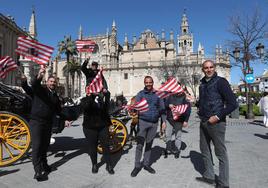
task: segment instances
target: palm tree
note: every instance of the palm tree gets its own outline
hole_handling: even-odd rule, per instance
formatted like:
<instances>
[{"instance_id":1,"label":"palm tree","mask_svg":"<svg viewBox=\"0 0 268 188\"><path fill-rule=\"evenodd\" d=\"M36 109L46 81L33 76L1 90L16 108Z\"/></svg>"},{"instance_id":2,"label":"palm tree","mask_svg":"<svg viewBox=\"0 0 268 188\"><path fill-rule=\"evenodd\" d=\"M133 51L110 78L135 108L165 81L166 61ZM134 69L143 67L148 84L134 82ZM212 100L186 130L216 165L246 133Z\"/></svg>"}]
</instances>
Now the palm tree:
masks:
<instances>
[{"instance_id":1,"label":"palm tree","mask_svg":"<svg viewBox=\"0 0 268 188\"><path fill-rule=\"evenodd\" d=\"M65 75L66 75L66 79L67 93L67 97L70 97L69 76L70 72L69 71L70 57L74 55L77 55L77 51L75 43L76 42L71 40L71 36L64 36L64 40L60 41L58 44L58 52L61 54L65 54L66 56L67 64L66 62L67 68L66 66L67 71Z\"/></svg>"},{"instance_id":2,"label":"palm tree","mask_svg":"<svg viewBox=\"0 0 268 188\"><path fill-rule=\"evenodd\" d=\"M73 58L72 57L72 61L70 61L63 67L63 71L64 75L67 75L69 73L71 77L72 85L71 83L72 87L71 92L71 97L74 97L74 86L75 76L76 74L79 79L81 75L81 67L80 63Z\"/></svg>"}]
</instances>

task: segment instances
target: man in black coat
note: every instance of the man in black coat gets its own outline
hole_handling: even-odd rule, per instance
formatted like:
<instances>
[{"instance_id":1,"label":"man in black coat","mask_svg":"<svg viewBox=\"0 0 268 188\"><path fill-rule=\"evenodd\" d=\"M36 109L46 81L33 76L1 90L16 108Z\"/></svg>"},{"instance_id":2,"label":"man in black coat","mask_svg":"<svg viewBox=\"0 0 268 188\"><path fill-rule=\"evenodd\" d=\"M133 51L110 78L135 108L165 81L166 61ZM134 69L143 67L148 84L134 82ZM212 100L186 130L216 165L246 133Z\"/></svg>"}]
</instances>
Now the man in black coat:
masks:
<instances>
[{"instance_id":1,"label":"man in black coat","mask_svg":"<svg viewBox=\"0 0 268 188\"><path fill-rule=\"evenodd\" d=\"M41 86L41 82L45 73L45 67L41 67L37 76L32 83L32 93L33 95L31 112L29 126L30 124L30 128L32 140L32 160L34 168L35 173L34 178L38 181L47 180L47 174L51 172L51 168L47 162L47 158L46 154L50 143L52 124L53 119L56 115L60 115L61 111L60 101L57 95L55 90L56 84L56 80L53 76L48 77L45 87ZM70 121L65 121L66 126L70 125Z\"/></svg>"},{"instance_id":2,"label":"man in black coat","mask_svg":"<svg viewBox=\"0 0 268 188\"><path fill-rule=\"evenodd\" d=\"M205 75L201 80L201 84L199 88L199 111L198 113L201 121L200 124L200 151L201 151L205 166L205 171L202 175L202 177L197 177L196 180L204 182L210 184L216 184L217 188L229 188L229 165L227 151L225 144L226 116L232 112L233 110L237 108L236 98L232 91L230 86L228 82L225 78L218 76L215 70L216 68L214 62L211 60L206 60L202 65L202 70ZM215 176L214 171L210 143L211 145L211 141L214 144L215 154L219 160L219 175L215 183Z\"/></svg>"}]
</instances>

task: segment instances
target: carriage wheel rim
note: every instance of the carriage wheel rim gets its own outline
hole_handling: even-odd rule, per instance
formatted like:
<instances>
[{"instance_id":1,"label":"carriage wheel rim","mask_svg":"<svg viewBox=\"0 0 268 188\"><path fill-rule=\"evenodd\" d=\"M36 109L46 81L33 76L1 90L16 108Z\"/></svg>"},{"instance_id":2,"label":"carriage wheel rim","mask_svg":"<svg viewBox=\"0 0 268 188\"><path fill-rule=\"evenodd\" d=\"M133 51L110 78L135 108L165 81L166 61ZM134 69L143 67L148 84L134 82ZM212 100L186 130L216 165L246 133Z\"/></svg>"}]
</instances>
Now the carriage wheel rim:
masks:
<instances>
[{"instance_id":1,"label":"carriage wheel rim","mask_svg":"<svg viewBox=\"0 0 268 188\"><path fill-rule=\"evenodd\" d=\"M127 140L127 134L128 136L127 130L125 126L120 120L113 118L111 120L112 124L109 126L110 140L108 141L110 141L109 145L111 154L112 153L114 153L122 149L125 144ZM103 151L100 145L98 147L98 152L100 153L104 152Z\"/></svg>"},{"instance_id":2,"label":"carriage wheel rim","mask_svg":"<svg viewBox=\"0 0 268 188\"><path fill-rule=\"evenodd\" d=\"M0 162L0 166L4 166L9 165L15 162L21 158L28 150L30 146L31 137L29 128L27 124L23 119L18 116L14 114L5 112L3 113L0 112Z\"/></svg>"}]
</instances>

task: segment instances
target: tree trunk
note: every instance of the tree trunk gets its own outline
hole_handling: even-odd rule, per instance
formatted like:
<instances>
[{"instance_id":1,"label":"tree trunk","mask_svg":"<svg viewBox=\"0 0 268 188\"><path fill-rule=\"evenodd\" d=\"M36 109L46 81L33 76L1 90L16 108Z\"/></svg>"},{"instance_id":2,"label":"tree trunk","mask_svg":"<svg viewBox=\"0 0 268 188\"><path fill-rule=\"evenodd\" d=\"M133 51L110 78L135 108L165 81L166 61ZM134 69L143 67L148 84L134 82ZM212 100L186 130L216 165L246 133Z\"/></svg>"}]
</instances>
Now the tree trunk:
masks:
<instances>
[{"instance_id":1,"label":"tree trunk","mask_svg":"<svg viewBox=\"0 0 268 188\"><path fill-rule=\"evenodd\" d=\"M69 53L66 54L67 60L67 70L66 81L67 93L66 91L67 95L68 99L70 96L70 91L69 76Z\"/></svg>"}]
</instances>

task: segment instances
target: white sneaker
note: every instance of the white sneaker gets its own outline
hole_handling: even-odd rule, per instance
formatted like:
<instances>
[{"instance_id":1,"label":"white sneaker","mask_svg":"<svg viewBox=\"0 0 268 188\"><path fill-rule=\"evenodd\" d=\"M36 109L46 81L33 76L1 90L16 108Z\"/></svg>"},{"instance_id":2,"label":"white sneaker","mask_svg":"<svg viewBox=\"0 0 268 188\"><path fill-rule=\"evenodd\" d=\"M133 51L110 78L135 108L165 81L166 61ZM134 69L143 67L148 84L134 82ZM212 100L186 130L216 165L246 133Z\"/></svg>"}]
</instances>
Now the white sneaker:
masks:
<instances>
[{"instance_id":1,"label":"white sneaker","mask_svg":"<svg viewBox=\"0 0 268 188\"><path fill-rule=\"evenodd\" d=\"M55 143L55 139L51 137L50 139L50 143L51 145Z\"/></svg>"}]
</instances>

